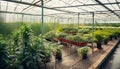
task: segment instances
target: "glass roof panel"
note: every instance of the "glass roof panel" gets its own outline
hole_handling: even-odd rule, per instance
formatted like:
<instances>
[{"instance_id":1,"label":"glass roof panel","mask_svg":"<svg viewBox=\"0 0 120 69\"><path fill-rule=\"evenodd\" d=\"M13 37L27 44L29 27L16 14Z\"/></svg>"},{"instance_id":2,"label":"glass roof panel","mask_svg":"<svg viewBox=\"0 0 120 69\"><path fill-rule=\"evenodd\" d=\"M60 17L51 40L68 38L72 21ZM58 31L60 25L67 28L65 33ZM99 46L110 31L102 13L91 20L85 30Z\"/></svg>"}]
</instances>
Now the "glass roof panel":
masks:
<instances>
[{"instance_id":1,"label":"glass roof panel","mask_svg":"<svg viewBox=\"0 0 120 69\"><path fill-rule=\"evenodd\" d=\"M105 5L112 10L120 10L120 7L119 9L118 5L114 4L115 5L110 4L112 5Z\"/></svg>"},{"instance_id":2,"label":"glass roof panel","mask_svg":"<svg viewBox=\"0 0 120 69\"><path fill-rule=\"evenodd\" d=\"M44 15L48 15L52 14L52 15L54 14L55 15L57 14L58 16L73 17L73 14L76 18L78 15L77 16L78 12L93 12L97 13L95 15L96 19L98 17L103 17L107 18L105 17L109 15L111 16L115 16L117 18L115 14L112 13L108 10L96 2L94 1L96 0L44 0L44 6L48 8L50 9L48 9L44 8ZM41 8L39 7L31 6L23 4L11 2L8 2L3 0L1 1L0 2L1 4L0 5L1 9L0 10L3 11L17 12L24 13L33 14L37 14L41 15ZM119 5L117 4L110 4L104 5L107 7L112 10L119 15L120 15L120 11L115 11L116 10L120 10L120 4L120 3L119 3ZM41 0L11 0L12 1L18 1L25 2L27 3L36 5L40 6L41 4ZM119 2L120 0L99 0L102 3L116 3L117 1ZM76 14L72 13L64 14L62 14L67 12L76 12ZM99 13L108 13L106 14L97 14ZM60 8L54 8L56 7L62 7ZM86 14L87 15L83 15L83 17L88 15ZM89 5L89 4L93 4L94 5ZM88 5L89 6L84 6L84 5ZM89 14L90 16L92 15L90 14ZM75 6L77 7L72 7ZM9 1L11 1L9 0L7 0Z\"/></svg>"}]
</instances>

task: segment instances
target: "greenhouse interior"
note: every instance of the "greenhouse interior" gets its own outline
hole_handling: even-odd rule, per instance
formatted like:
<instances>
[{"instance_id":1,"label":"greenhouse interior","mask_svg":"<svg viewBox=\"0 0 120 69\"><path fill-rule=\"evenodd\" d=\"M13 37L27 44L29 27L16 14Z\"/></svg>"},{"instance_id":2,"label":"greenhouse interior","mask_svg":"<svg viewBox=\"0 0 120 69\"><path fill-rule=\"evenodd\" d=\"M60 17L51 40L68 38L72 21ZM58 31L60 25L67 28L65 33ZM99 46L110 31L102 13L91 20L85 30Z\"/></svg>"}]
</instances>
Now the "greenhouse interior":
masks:
<instances>
[{"instance_id":1,"label":"greenhouse interior","mask_svg":"<svg viewBox=\"0 0 120 69\"><path fill-rule=\"evenodd\" d=\"M120 69L120 65L119 67L120 62L119 58L120 56L118 51L117 50L120 46L120 0L0 0L0 69ZM118 55L116 56L113 55ZM112 58L110 57L113 56Z\"/></svg>"}]
</instances>

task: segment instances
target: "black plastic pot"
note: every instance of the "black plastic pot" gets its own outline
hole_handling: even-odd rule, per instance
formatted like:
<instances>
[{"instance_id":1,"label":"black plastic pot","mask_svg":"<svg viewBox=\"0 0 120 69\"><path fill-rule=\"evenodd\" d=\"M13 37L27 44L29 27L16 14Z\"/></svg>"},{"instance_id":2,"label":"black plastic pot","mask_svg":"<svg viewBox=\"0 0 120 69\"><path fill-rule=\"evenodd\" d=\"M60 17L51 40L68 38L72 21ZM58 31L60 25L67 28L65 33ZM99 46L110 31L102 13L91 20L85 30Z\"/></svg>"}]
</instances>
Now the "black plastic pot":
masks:
<instances>
[{"instance_id":1,"label":"black plastic pot","mask_svg":"<svg viewBox=\"0 0 120 69\"><path fill-rule=\"evenodd\" d=\"M107 45L108 43L108 41L106 40L104 40L104 44Z\"/></svg>"},{"instance_id":2,"label":"black plastic pot","mask_svg":"<svg viewBox=\"0 0 120 69\"><path fill-rule=\"evenodd\" d=\"M87 57L87 54L84 54L82 57L82 59L87 59L88 55Z\"/></svg>"},{"instance_id":3,"label":"black plastic pot","mask_svg":"<svg viewBox=\"0 0 120 69\"><path fill-rule=\"evenodd\" d=\"M102 49L102 43L101 42L97 42L97 47L98 49Z\"/></svg>"},{"instance_id":4,"label":"black plastic pot","mask_svg":"<svg viewBox=\"0 0 120 69\"><path fill-rule=\"evenodd\" d=\"M112 36L110 36L110 40L112 41Z\"/></svg>"},{"instance_id":5,"label":"black plastic pot","mask_svg":"<svg viewBox=\"0 0 120 69\"><path fill-rule=\"evenodd\" d=\"M117 36L115 36L114 39L117 39Z\"/></svg>"},{"instance_id":6,"label":"black plastic pot","mask_svg":"<svg viewBox=\"0 0 120 69\"><path fill-rule=\"evenodd\" d=\"M46 39L47 41L51 41L51 39Z\"/></svg>"},{"instance_id":7,"label":"black plastic pot","mask_svg":"<svg viewBox=\"0 0 120 69\"><path fill-rule=\"evenodd\" d=\"M58 60L62 60L62 55L58 53L57 52L55 58Z\"/></svg>"}]
</instances>

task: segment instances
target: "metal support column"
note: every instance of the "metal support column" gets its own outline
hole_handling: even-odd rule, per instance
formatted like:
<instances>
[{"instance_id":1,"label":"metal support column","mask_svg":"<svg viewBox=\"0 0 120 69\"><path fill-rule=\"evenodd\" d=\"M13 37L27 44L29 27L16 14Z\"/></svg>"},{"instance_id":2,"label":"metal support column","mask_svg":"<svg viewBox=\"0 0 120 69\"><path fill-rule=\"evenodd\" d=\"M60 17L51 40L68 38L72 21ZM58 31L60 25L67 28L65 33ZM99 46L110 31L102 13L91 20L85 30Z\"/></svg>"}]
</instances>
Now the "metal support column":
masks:
<instances>
[{"instance_id":1,"label":"metal support column","mask_svg":"<svg viewBox=\"0 0 120 69\"><path fill-rule=\"evenodd\" d=\"M42 17L41 22L41 35L45 34L44 33L44 5L43 0L41 0L41 11L42 9L41 16L42 14L41 19Z\"/></svg>"},{"instance_id":2,"label":"metal support column","mask_svg":"<svg viewBox=\"0 0 120 69\"><path fill-rule=\"evenodd\" d=\"M92 12L92 54L94 51L94 12Z\"/></svg>"},{"instance_id":3,"label":"metal support column","mask_svg":"<svg viewBox=\"0 0 120 69\"><path fill-rule=\"evenodd\" d=\"M44 33L44 4L43 0L41 0L41 11L42 9L41 14L41 47L43 44L43 38L42 37Z\"/></svg>"},{"instance_id":4,"label":"metal support column","mask_svg":"<svg viewBox=\"0 0 120 69\"><path fill-rule=\"evenodd\" d=\"M24 19L24 15L22 13L22 24L24 22L23 19Z\"/></svg>"},{"instance_id":5,"label":"metal support column","mask_svg":"<svg viewBox=\"0 0 120 69\"><path fill-rule=\"evenodd\" d=\"M70 26L69 19L68 17L68 21L67 19L68 23L69 27Z\"/></svg>"},{"instance_id":6,"label":"metal support column","mask_svg":"<svg viewBox=\"0 0 120 69\"><path fill-rule=\"evenodd\" d=\"M78 13L78 29L79 27L79 19L80 13Z\"/></svg>"},{"instance_id":7,"label":"metal support column","mask_svg":"<svg viewBox=\"0 0 120 69\"><path fill-rule=\"evenodd\" d=\"M54 17L54 30L56 30L56 17Z\"/></svg>"}]
</instances>

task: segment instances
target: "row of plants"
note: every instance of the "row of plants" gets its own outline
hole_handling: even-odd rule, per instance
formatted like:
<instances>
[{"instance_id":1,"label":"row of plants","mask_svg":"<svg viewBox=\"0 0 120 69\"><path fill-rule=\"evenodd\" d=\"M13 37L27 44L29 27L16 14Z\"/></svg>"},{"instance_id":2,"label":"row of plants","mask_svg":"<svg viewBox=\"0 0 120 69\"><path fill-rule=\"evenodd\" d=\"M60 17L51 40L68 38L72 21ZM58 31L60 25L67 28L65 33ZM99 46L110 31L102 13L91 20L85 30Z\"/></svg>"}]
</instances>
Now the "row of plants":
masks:
<instances>
[{"instance_id":1,"label":"row of plants","mask_svg":"<svg viewBox=\"0 0 120 69\"><path fill-rule=\"evenodd\" d=\"M64 27L66 28L62 28L61 31L68 34L76 34L78 31L78 29L71 27Z\"/></svg>"},{"instance_id":2,"label":"row of plants","mask_svg":"<svg viewBox=\"0 0 120 69\"><path fill-rule=\"evenodd\" d=\"M113 38L116 39L120 36L120 30L119 32L120 29L115 28L117 29L109 28L111 29L105 28L101 29L99 29L94 32L94 42L98 43L97 44L97 48L100 49L102 49L102 42L105 44L109 43L107 42L109 41L113 39ZM89 47L87 46L83 46L85 47L81 47L77 49L77 52L80 57L82 57L82 59L85 59L89 56L87 56L89 52ZM91 36L91 34L83 34L86 36ZM90 37L90 39L91 39L91 38Z\"/></svg>"},{"instance_id":3,"label":"row of plants","mask_svg":"<svg viewBox=\"0 0 120 69\"><path fill-rule=\"evenodd\" d=\"M56 40L57 42L57 39L61 38L69 40L76 42L91 42L91 34L79 34L79 33L75 35L68 34L63 32L58 32L58 33L54 31L49 31L51 32L46 33L44 36L45 39L49 41L55 41Z\"/></svg>"},{"instance_id":4,"label":"row of plants","mask_svg":"<svg viewBox=\"0 0 120 69\"><path fill-rule=\"evenodd\" d=\"M57 42L57 38L62 38L77 42L92 42L92 33L91 32L85 33L77 33L76 35L68 34L64 32L60 31L62 32L51 31L45 34L45 39L56 40ZM110 39L111 41L114 36L115 40L120 34L119 29L115 28L108 28L110 29L106 28L102 28L102 29L95 30L94 33L94 42L96 42L98 46L99 49L102 49L100 48L102 47L99 48L99 45L100 47L102 42L104 42L104 44L107 44Z\"/></svg>"},{"instance_id":5,"label":"row of plants","mask_svg":"<svg viewBox=\"0 0 120 69\"><path fill-rule=\"evenodd\" d=\"M102 49L101 44L102 46L102 42L104 42L104 44L107 44L110 39L111 41L114 37L116 40L118 36L119 38L120 33L119 29L103 29L101 30L96 30L94 33L94 42L98 43L97 44L97 48L100 49Z\"/></svg>"},{"instance_id":6,"label":"row of plants","mask_svg":"<svg viewBox=\"0 0 120 69\"><path fill-rule=\"evenodd\" d=\"M55 59L61 60L62 58L62 54L61 49L62 47L52 43L47 43L44 39L43 40L41 34L40 36L36 36L34 35L32 30L30 26L25 24L20 27L21 28L17 30L10 35L5 38L3 37L5 36L0 35L0 69L2 68L3 69L39 69L40 64L46 63L50 61L52 55L53 55L57 58Z\"/></svg>"}]
</instances>

